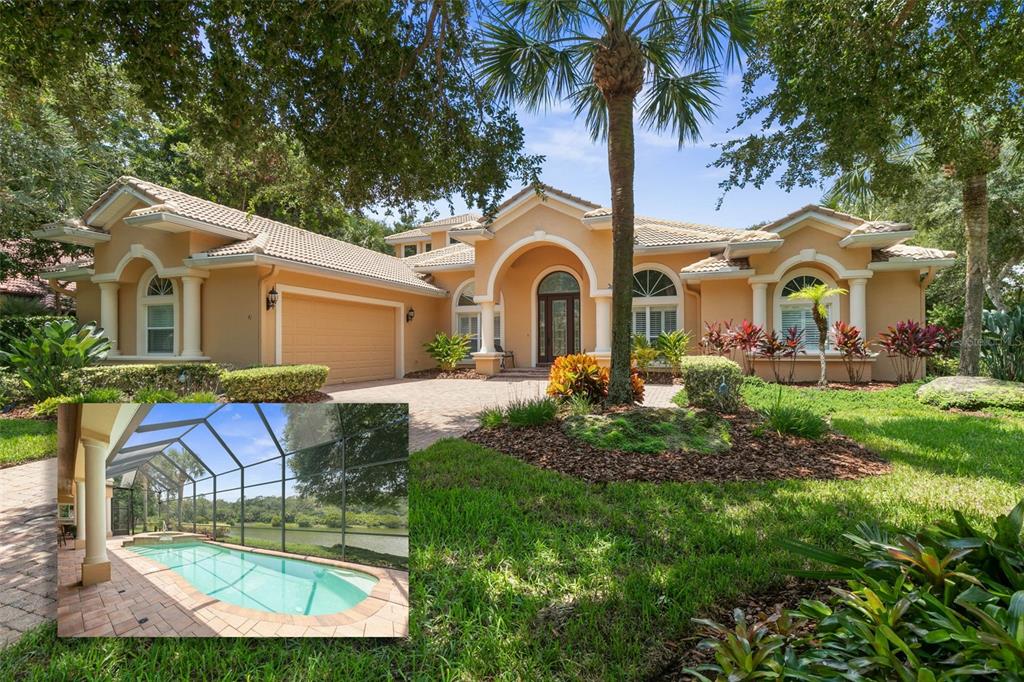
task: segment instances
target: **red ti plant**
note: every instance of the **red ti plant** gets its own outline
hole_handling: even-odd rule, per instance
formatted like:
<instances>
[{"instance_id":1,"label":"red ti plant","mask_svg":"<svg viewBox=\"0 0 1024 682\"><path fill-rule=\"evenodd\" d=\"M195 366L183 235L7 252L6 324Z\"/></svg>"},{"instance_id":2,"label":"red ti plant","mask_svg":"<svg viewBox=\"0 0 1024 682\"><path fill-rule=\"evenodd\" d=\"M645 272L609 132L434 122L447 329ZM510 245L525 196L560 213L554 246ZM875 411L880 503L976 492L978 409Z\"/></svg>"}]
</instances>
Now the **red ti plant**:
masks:
<instances>
[{"instance_id":1,"label":"red ti plant","mask_svg":"<svg viewBox=\"0 0 1024 682\"><path fill-rule=\"evenodd\" d=\"M729 322L705 322L705 331L700 343L702 349L705 355L715 355L724 356L729 354L734 347L732 325L731 319Z\"/></svg>"},{"instance_id":2,"label":"red ti plant","mask_svg":"<svg viewBox=\"0 0 1024 682\"><path fill-rule=\"evenodd\" d=\"M868 356L867 347L858 328L842 321L837 321L833 326L834 346L841 355L850 383L858 383L862 381L864 365L862 361Z\"/></svg>"},{"instance_id":3,"label":"red ti plant","mask_svg":"<svg viewBox=\"0 0 1024 682\"><path fill-rule=\"evenodd\" d=\"M787 347L785 341L781 340L775 331L771 330L763 335L758 344L757 351L758 356L767 360L774 376L776 383L782 383L782 379L780 371L780 364L782 359L787 351Z\"/></svg>"},{"instance_id":4,"label":"red ti plant","mask_svg":"<svg viewBox=\"0 0 1024 682\"><path fill-rule=\"evenodd\" d=\"M893 361L899 383L905 383L914 379L923 359L935 355L942 344L939 339L941 327L934 325L924 325L912 319L898 322L879 335L879 343Z\"/></svg>"},{"instance_id":5,"label":"red ti plant","mask_svg":"<svg viewBox=\"0 0 1024 682\"><path fill-rule=\"evenodd\" d=\"M789 359L789 371L787 379L787 383L792 383L795 371L796 361L797 355L804 352L804 343L803 339L804 331L796 327L789 327L783 342L785 349L782 356Z\"/></svg>"},{"instance_id":6,"label":"red ti plant","mask_svg":"<svg viewBox=\"0 0 1024 682\"><path fill-rule=\"evenodd\" d=\"M732 333L732 340L734 348L739 349L741 352L744 370L747 375L753 375L754 371L753 355L759 345L761 340L764 336L764 331L762 327L747 320L743 320L740 325Z\"/></svg>"}]
</instances>

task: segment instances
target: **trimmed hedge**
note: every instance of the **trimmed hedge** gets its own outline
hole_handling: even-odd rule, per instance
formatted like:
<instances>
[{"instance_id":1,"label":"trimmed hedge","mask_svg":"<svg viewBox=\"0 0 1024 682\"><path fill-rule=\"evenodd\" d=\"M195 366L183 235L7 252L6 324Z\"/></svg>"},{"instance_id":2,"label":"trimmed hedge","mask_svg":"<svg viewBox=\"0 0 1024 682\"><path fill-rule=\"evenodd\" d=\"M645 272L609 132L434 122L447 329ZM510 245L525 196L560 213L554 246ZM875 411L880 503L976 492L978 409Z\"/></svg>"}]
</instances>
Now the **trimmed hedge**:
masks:
<instances>
[{"instance_id":1,"label":"trimmed hedge","mask_svg":"<svg viewBox=\"0 0 1024 682\"><path fill-rule=\"evenodd\" d=\"M224 367L214 363L180 363L178 364L120 364L93 366L67 373L66 378L67 386L66 393L84 393L95 388L116 388L131 396L145 389L167 391L173 391L179 394L210 391L217 392L221 376L224 372Z\"/></svg>"},{"instance_id":2,"label":"trimmed hedge","mask_svg":"<svg viewBox=\"0 0 1024 682\"><path fill-rule=\"evenodd\" d=\"M941 377L921 386L915 393L921 402L943 409L975 410L989 408L1003 408L1015 410L1024 410L1024 383L1005 381L984 377L956 377Z\"/></svg>"},{"instance_id":3,"label":"trimmed hedge","mask_svg":"<svg viewBox=\"0 0 1024 682\"><path fill-rule=\"evenodd\" d=\"M230 402L288 402L302 397L319 390L326 381L328 373L328 367L320 365L293 365L262 367L230 371L223 373L220 380L221 389Z\"/></svg>"},{"instance_id":4,"label":"trimmed hedge","mask_svg":"<svg viewBox=\"0 0 1024 682\"><path fill-rule=\"evenodd\" d=\"M743 382L743 372L736 362L720 356L688 356L681 359L680 369L689 405L715 411L732 413L737 411L741 405L740 388Z\"/></svg>"},{"instance_id":5,"label":"trimmed hedge","mask_svg":"<svg viewBox=\"0 0 1024 682\"><path fill-rule=\"evenodd\" d=\"M9 369L0 367L0 408L9 404L21 404L30 400L30 394L22 379L14 372Z\"/></svg>"},{"instance_id":6,"label":"trimmed hedge","mask_svg":"<svg viewBox=\"0 0 1024 682\"><path fill-rule=\"evenodd\" d=\"M63 315L10 316L6 316L0 317L0 346L4 346L2 338L5 334L20 339L28 337L32 330L40 328L47 323L53 321L71 320L74 321L75 317Z\"/></svg>"}]
</instances>

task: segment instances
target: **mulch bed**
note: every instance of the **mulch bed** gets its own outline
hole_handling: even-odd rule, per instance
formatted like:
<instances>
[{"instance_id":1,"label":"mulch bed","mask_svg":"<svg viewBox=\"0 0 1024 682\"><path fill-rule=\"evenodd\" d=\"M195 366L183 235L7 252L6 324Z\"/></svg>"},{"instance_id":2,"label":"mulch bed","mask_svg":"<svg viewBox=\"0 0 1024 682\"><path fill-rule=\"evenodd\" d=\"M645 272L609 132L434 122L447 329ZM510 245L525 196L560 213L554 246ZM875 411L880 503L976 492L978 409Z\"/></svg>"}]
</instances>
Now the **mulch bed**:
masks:
<instances>
[{"instance_id":1,"label":"mulch bed","mask_svg":"<svg viewBox=\"0 0 1024 682\"><path fill-rule=\"evenodd\" d=\"M469 440L512 456L538 467L552 470L594 483L621 481L671 482L728 481L761 481L791 479L848 480L889 473L891 466L868 449L843 435L832 433L818 441L779 435L774 432L754 433L760 418L750 410L739 414L722 416L730 425L732 448L724 453L669 452L649 454L600 449L562 433L558 422L538 427L517 428L505 426L477 429L464 436Z\"/></svg>"},{"instance_id":2,"label":"mulch bed","mask_svg":"<svg viewBox=\"0 0 1024 682\"><path fill-rule=\"evenodd\" d=\"M724 625L734 626L733 609L740 608L745 615L748 623L766 620L773 615L797 608L803 598L827 602L833 595L828 587L841 584L831 581L820 581L798 578L787 578L785 582L774 589L748 596L728 608L718 607L701 616ZM709 637L699 631L687 638L676 642L666 643L659 648L658 661L654 662L647 678L664 681L697 679L685 672L686 669L714 662L713 652L709 649L699 648L699 643ZM803 634L810 631L810 626L806 623L797 631Z\"/></svg>"},{"instance_id":3,"label":"mulch bed","mask_svg":"<svg viewBox=\"0 0 1024 682\"><path fill-rule=\"evenodd\" d=\"M436 367L431 369L421 370L414 372L407 373L405 378L418 379L488 379L486 375L481 374L470 368L458 368L454 370L441 370Z\"/></svg>"}]
</instances>

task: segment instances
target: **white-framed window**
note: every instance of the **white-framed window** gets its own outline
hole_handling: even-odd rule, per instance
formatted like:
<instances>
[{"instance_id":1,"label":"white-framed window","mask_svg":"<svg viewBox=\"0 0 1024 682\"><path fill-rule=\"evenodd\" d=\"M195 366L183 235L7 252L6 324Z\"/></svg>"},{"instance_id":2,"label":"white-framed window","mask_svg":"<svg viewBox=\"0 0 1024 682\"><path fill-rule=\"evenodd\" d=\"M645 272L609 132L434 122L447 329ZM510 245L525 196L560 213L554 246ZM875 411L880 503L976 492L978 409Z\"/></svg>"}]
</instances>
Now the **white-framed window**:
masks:
<instances>
[{"instance_id":1,"label":"white-framed window","mask_svg":"<svg viewBox=\"0 0 1024 682\"><path fill-rule=\"evenodd\" d=\"M432 250L432 243L427 241L424 245L424 252L428 252Z\"/></svg>"},{"instance_id":2,"label":"white-framed window","mask_svg":"<svg viewBox=\"0 0 1024 682\"><path fill-rule=\"evenodd\" d=\"M479 348L481 323L481 307L473 301L475 294L475 284L471 279L458 290L454 303L454 323L453 327L456 334L465 334L471 336L469 354L478 352ZM502 306L497 306L495 311L494 332L496 346L502 344ZM468 354L465 359L470 359Z\"/></svg>"},{"instance_id":3,"label":"white-framed window","mask_svg":"<svg viewBox=\"0 0 1024 682\"><path fill-rule=\"evenodd\" d=\"M417 255L417 244L406 244L403 248L403 256L408 257Z\"/></svg>"},{"instance_id":4,"label":"white-framed window","mask_svg":"<svg viewBox=\"0 0 1024 682\"><path fill-rule=\"evenodd\" d=\"M813 318L812 305L811 301L797 300L789 300L789 295L806 287L827 283L812 274L799 274L791 278L783 284L779 290L779 327L778 332L780 336L784 336L790 328L796 328L802 331L802 336L805 352L817 352L820 340L818 330ZM838 318L835 313L838 309L835 301L825 300L825 306L830 327ZM826 350L830 349L829 339L825 338Z\"/></svg>"},{"instance_id":5,"label":"white-framed window","mask_svg":"<svg viewBox=\"0 0 1024 682\"><path fill-rule=\"evenodd\" d=\"M154 274L146 283L144 293L141 299L142 324L144 325L143 341L145 354L173 354L175 350L175 325L176 311L174 282Z\"/></svg>"},{"instance_id":6,"label":"white-framed window","mask_svg":"<svg viewBox=\"0 0 1024 682\"><path fill-rule=\"evenodd\" d=\"M656 269L643 269L634 273L633 282L633 334L646 337L652 343L662 332L680 330L679 308L680 298L676 285L668 275Z\"/></svg>"},{"instance_id":7,"label":"white-framed window","mask_svg":"<svg viewBox=\"0 0 1024 682\"><path fill-rule=\"evenodd\" d=\"M458 239L457 239L449 233L448 236L448 245L454 245L460 243Z\"/></svg>"}]
</instances>

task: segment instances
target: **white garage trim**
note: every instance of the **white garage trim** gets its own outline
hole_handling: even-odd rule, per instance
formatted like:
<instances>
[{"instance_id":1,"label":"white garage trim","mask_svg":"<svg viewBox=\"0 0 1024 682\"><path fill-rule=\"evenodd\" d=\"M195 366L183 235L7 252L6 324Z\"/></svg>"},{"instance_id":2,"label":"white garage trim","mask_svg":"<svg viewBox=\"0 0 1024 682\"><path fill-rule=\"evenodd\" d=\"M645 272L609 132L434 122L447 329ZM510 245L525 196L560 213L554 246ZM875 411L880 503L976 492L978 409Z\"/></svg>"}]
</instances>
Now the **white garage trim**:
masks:
<instances>
[{"instance_id":1,"label":"white garage trim","mask_svg":"<svg viewBox=\"0 0 1024 682\"><path fill-rule=\"evenodd\" d=\"M285 303L285 294L289 293L309 297L366 304L395 308L396 332L395 367L395 378L402 378L404 374L404 341L405 307L401 302L366 297L295 286L280 284L276 286L280 296L275 309L275 364L282 364L283 352L282 334L283 316L283 307Z\"/></svg>"}]
</instances>

